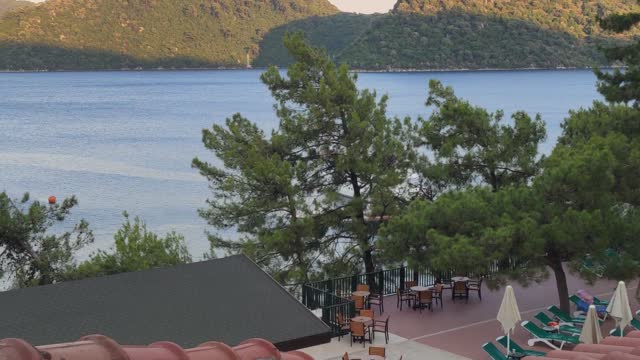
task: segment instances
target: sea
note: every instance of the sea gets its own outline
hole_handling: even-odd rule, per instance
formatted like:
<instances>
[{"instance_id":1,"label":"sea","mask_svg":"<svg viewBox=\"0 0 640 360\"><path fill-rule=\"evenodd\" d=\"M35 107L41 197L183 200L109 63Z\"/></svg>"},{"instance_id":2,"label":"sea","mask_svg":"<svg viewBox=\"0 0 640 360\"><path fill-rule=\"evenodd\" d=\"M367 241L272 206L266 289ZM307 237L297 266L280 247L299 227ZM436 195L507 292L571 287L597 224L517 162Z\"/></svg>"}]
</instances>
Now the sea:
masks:
<instances>
[{"instance_id":1,"label":"sea","mask_svg":"<svg viewBox=\"0 0 640 360\"><path fill-rule=\"evenodd\" d=\"M210 249L206 233L215 233L234 240L240 236L232 229L213 229L197 213L211 197L206 180L190 166L194 157L217 164L217 159L201 144L202 129L221 124L235 113L240 113L268 132L279 124L273 109L274 101L260 80L261 70L226 70L216 71L67 72L49 73L0 73L0 191L7 191L14 199L29 191L33 199L44 201L51 195L61 199L75 194L79 203L61 229L70 229L78 219L87 219L96 237L95 243L81 252L79 257L85 257L97 249L107 249L113 245L113 235L123 222L123 210L144 220L149 230L162 234L173 231L183 234L194 259L200 259ZM601 97L596 90L596 78L589 70L532 70L518 71L358 73L358 86L389 95L388 114L401 117L428 117L431 111L425 105L429 79L437 79L454 88L457 95L492 111L503 109L507 117L515 111L523 110L533 115L539 113L547 125L548 138L540 149L542 153L549 154L561 132L561 123L571 110L589 106Z\"/></svg>"}]
</instances>

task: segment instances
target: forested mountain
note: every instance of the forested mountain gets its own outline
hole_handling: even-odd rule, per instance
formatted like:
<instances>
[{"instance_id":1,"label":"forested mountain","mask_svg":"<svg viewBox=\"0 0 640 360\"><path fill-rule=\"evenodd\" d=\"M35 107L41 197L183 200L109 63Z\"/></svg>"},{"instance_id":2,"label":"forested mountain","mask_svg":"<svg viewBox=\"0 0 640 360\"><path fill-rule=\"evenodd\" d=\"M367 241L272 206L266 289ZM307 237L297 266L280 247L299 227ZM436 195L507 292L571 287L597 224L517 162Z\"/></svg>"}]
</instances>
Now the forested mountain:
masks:
<instances>
[{"instance_id":1,"label":"forested mountain","mask_svg":"<svg viewBox=\"0 0 640 360\"><path fill-rule=\"evenodd\" d=\"M355 67L380 69L389 68L516 68L539 67L583 67L600 64L604 61L597 49L597 45L622 40L603 32L597 22L597 17L619 12L636 11L640 9L636 0L538 0L534 1L512 0L399 0L391 14L379 20L351 46L340 54L340 58Z\"/></svg>"},{"instance_id":2,"label":"forested mountain","mask_svg":"<svg viewBox=\"0 0 640 360\"><path fill-rule=\"evenodd\" d=\"M0 16L9 11L15 9L32 5L34 4L28 1L14 0L0 0Z\"/></svg>"},{"instance_id":3,"label":"forested mountain","mask_svg":"<svg viewBox=\"0 0 640 360\"><path fill-rule=\"evenodd\" d=\"M509 20L521 20L543 28L567 33L577 37L583 37L597 34L602 32L596 20L598 16L602 17L615 12L631 12L640 8L637 0L538 0L532 1L520 0L398 0L394 8L395 14L417 14L432 16L440 13L463 12L463 13L497 17Z\"/></svg>"},{"instance_id":4,"label":"forested mountain","mask_svg":"<svg viewBox=\"0 0 640 360\"><path fill-rule=\"evenodd\" d=\"M596 46L626 40L601 31L596 17L640 10L635 0L400 0L387 15L358 15L341 13L326 0L49 0L44 4L6 14L0 21L0 69L85 69L227 67L243 67L248 56L254 66L278 65L286 66L290 60L282 44L282 37L286 31L304 31L312 44L326 48L335 59L361 69L426 69L471 68L585 67L605 63ZM0 0L1 4L12 0Z\"/></svg>"},{"instance_id":5,"label":"forested mountain","mask_svg":"<svg viewBox=\"0 0 640 360\"><path fill-rule=\"evenodd\" d=\"M332 16L314 17L297 21L280 26L267 33L259 45L261 54L255 59L254 65L263 67L271 64L286 65L292 61L283 44L283 37L286 32L303 31L310 42L316 46L324 48L332 55L337 56L350 46L367 30L371 28L373 23L383 17L382 15L367 15L347 13L343 13Z\"/></svg>"},{"instance_id":6,"label":"forested mountain","mask_svg":"<svg viewBox=\"0 0 640 360\"><path fill-rule=\"evenodd\" d=\"M338 10L326 0L131 0L125 1L103 0L50 0L27 10L7 13L0 22L0 69L111 69L145 67L193 67L240 66L246 62L247 52L252 59L258 52L258 44L264 35L274 27L309 17L337 14Z\"/></svg>"}]
</instances>

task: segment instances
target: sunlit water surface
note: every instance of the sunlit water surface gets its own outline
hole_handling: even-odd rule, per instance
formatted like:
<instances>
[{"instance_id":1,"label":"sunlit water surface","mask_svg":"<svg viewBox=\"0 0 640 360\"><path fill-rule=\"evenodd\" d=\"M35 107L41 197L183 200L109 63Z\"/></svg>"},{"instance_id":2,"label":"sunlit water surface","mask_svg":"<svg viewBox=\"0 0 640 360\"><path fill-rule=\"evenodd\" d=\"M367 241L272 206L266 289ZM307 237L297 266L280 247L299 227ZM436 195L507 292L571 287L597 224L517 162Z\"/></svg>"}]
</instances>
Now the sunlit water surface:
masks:
<instances>
[{"instance_id":1,"label":"sunlit water surface","mask_svg":"<svg viewBox=\"0 0 640 360\"><path fill-rule=\"evenodd\" d=\"M209 193L206 182L190 165L195 156L214 161L201 142L201 130L238 112L268 130L277 125L272 99L264 85L259 81L260 71L178 71L164 72L0 73L0 191L6 190L15 198L28 190L34 198L44 200L52 193L60 198L75 194L81 203L73 213L73 220L83 218L89 221L96 236L96 244L85 252L110 246L113 234L122 222L121 213L125 210L144 219L152 230L162 233L174 230L185 235L190 250L197 259L209 248L205 233L208 228L196 211L204 206ZM547 124L548 139L541 150L548 154L561 131L560 125L570 109L588 106L600 97L595 88L595 76L589 71L504 71L497 72L371 73L359 74L359 86L390 95L389 113L398 116L428 116L429 110L424 106L429 78L435 78L455 88L458 95L491 110L504 109L507 115L518 110L541 114ZM236 236L231 230L226 236Z\"/></svg>"}]
</instances>

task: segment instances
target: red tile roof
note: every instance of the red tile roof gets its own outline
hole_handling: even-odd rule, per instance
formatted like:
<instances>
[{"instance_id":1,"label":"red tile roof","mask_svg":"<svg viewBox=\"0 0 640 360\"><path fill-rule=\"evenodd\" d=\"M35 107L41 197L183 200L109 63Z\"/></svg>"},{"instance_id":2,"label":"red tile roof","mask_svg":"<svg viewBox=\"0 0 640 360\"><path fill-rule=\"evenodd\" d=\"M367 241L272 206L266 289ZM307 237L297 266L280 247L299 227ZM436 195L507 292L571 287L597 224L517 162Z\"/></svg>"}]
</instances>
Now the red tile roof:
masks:
<instances>
[{"instance_id":1,"label":"red tile roof","mask_svg":"<svg viewBox=\"0 0 640 360\"><path fill-rule=\"evenodd\" d=\"M544 358L540 358L526 357L525 360L546 359L562 359L585 360L640 360L640 331L632 331L624 337L617 337L609 336L603 339L602 344L583 344L577 345L570 351L563 351L557 350L548 352Z\"/></svg>"},{"instance_id":2,"label":"red tile roof","mask_svg":"<svg viewBox=\"0 0 640 360\"><path fill-rule=\"evenodd\" d=\"M217 342L208 342L191 349L184 349L173 342L159 342L146 346L122 346L106 336L98 335L91 335L83 338L76 342L33 347L26 341L19 339L8 339L0 340L0 360L258 360L314 360L311 356L299 351L294 351L282 353L271 343L262 339L251 339L243 342L237 346L233 347Z\"/></svg>"}]
</instances>

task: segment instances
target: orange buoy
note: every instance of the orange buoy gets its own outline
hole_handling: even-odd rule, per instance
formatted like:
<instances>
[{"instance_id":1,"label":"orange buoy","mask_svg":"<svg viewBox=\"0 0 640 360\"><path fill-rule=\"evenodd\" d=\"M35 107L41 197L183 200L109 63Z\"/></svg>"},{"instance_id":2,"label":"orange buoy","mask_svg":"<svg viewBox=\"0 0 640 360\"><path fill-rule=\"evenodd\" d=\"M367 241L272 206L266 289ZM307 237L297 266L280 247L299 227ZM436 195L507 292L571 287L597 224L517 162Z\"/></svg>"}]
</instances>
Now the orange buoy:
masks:
<instances>
[{"instance_id":1,"label":"orange buoy","mask_svg":"<svg viewBox=\"0 0 640 360\"><path fill-rule=\"evenodd\" d=\"M55 196L49 196L48 200L49 204L53 205L54 204L55 204L57 199L56 198Z\"/></svg>"}]
</instances>

